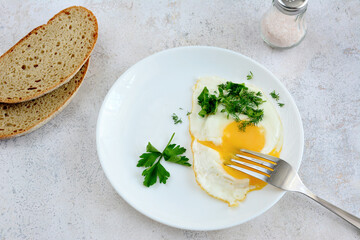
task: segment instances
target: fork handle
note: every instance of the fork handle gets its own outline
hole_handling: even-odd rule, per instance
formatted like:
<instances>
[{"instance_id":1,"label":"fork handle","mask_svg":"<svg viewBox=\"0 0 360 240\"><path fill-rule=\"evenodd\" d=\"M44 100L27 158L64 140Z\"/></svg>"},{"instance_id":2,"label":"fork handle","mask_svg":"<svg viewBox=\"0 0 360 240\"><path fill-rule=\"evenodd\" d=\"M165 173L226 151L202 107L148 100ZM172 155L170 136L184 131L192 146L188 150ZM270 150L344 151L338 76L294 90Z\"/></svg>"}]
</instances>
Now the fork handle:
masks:
<instances>
[{"instance_id":1,"label":"fork handle","mask_svg":"<svg viewBox=\"0 0 360 240\"><path fill-rule=\"evenodd\" d=\"M326 208L339 216L357 228L360 229L360 218L357 217L343 210L328 202L312 193L310 190L306 189L302 190L304 191L299 191L310 198L314 200Z\"/></svg>"}]
</instances>

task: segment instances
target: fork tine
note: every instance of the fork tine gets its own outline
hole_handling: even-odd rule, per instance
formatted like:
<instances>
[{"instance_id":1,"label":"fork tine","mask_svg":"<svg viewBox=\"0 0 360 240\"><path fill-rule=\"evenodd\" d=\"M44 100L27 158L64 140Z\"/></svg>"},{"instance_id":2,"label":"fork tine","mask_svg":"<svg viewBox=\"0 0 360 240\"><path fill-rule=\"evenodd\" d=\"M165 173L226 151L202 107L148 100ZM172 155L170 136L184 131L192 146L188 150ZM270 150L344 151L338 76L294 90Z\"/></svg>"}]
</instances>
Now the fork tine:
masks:
<instances>
[{"instance_id":1,"label":"fork tine","mask_svg":"<svg viewBox=\"0 0 360 240\"><path fill-rule=\"evenodd\" d=\"M254 158L247 156L239 154L235 154L236 157L245 159L251 161L252 161L260 165L264 166L264 168L266 168L270 170L270 169L273 170L273 169L276 164Z\"/></svg>"},{"instance_id":2,"label":"fork tine","mask_svg":"<svg viewBox=\"0 0 360 240\"><path fill-rule=\"evenodd\" d=\"M271 175L272 171L266 168L261 167L256 165L245 162L239 161L240 160L231 159L231 161L236 163L242 165L255 169L265 174Z\"/></svg>"},{"instance_id":3,"label":"fork tine","mask_svg":"<svg viewBox=\"0 0 360 240\"><path fill-rule=\"evenodd\" d=\"M266 176L255 172L247 169L243 168L240 166L229 164L224 163L224 165L225 165L231 168L242 172L256 178L266 182L268 182L269 177Z\"/></svg>"},{"instance_id":4,"label":"fork tine","mask_svg":"<svg viewBox=\"0 0 360 240\"><path fill-rule=\"evenodd\" d=\"M269 160L275 163L276 165L280 159L281 158L274 157L269 155L256 152L249 150L244 149L240 149L241 152L243 152L251 154L255 156L261 157L265 159Z\"/></svg>"}]
</instances>

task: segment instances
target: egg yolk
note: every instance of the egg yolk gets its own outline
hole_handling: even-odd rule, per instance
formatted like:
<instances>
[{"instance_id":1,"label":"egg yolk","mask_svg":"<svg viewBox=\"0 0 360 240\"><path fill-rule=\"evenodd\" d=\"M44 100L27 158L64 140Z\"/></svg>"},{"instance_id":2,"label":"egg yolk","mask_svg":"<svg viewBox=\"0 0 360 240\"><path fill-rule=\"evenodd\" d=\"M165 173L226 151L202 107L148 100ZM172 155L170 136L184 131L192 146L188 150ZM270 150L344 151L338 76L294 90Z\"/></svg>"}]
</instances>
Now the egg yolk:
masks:
<instances>
[{"instance_id":1,"label":"egg yolk","mask_svg":"<svg viewBox=\"0 0 360 240\"><path fill-rule=\"evenodd\" d=\"M211 148L215 150L219 153L221 158L224 162L228 162L232 158L234 158L245 162L249 162L248 160L240 159L235 156L235 154L240 154L250 156L256 158L255 156L244 153L240 153L239 149L245 149L254 151L259 152L264 148L265 144L265 129L262 127L251 125L246 127L245 132L238 129L239 123L237 122L232 122L226 126L223 132L222 141L221 145L216 145L210 141L200 141L200 143ZM240 179L249 179L250 191L254 190L258 190L264 187L266 183L260 180L242 172L233 169L227 166L223 165L225 171L229 174L235 178ZM274 149L268 154L279 158L280 153L281 152Z\"/></svg>"}]
</instances>

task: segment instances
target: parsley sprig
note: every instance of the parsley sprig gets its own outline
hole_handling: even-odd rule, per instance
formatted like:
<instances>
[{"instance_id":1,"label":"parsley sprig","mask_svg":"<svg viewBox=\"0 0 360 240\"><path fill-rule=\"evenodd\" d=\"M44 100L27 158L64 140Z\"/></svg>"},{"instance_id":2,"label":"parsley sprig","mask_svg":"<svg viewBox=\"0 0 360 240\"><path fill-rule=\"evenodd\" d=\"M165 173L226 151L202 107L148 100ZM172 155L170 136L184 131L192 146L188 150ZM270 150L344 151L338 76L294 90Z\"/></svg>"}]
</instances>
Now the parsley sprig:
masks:
<instances>
[{"instance_id":1,"label":"parsley sprig","mask_svg":"<svg viewBox=\"0 0 360 240\"><path fill-rule=\"evenodd\" d=\"M149 187L157 182L158 177L160 182L165 184L167 180L170 176L170 174L163 166L160 162L164 156L165 161L171 162L186 166L192 166L188 162L188 158L184 156L179 156L185 153L186 149L180 146L181 145L171 144L171 142L175 134L174 132L162 153L159 151L149 142L146 148L146 153L143 153L140 157L140 159L137 164L137 167L147 167L142 173L144 177L143 184L147 187Z\"/></svg>"},{"instance_id":2,"label":"parsley sprig","mask_svg":"<svg viewBox=\"0 0 360 240\"><path fill-rule=\"evenodd\" d=\"M240 84L235 83L231 82L225 82L227 83L218 85L218 96L214 94L210 94L206 86L198 97L198 103L202 109L198 114L202 117L208 116L216 113L219 106L221 106L224 108L220 112L226 113L228 118L231 116L235 121L240 122L239 127L243 132L248 125L255 125L259 123L262 119L264 114L263 110L258 107L265 101L260 97L262 96L261 92L255 92L251 91L246 87L244 83ZM239 113L247 116L249 120L240 120Z\"/></svg>"}]
</instances>

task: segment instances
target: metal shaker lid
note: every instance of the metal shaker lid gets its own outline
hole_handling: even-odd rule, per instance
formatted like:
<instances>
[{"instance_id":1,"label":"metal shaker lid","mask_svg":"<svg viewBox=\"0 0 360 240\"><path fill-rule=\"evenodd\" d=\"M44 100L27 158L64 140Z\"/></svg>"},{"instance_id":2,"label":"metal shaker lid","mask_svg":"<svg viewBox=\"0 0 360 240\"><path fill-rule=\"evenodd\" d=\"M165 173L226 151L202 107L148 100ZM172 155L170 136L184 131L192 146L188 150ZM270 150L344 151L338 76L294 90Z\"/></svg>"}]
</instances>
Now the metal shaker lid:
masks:
<instances>
[{"instance_id":1,"label":"metal shaker lid","mask_svg":"<svg viewBox=\"0 0 360 240\"><path fill-rule=\"evenodd\" d=\"M283 13L289 15L296 15L304 12L307 8L308 0L273 0L274 4L277 8L279 10Z\"/></svg>"}]
</instances>

